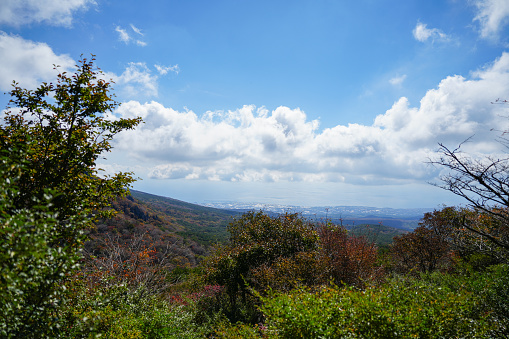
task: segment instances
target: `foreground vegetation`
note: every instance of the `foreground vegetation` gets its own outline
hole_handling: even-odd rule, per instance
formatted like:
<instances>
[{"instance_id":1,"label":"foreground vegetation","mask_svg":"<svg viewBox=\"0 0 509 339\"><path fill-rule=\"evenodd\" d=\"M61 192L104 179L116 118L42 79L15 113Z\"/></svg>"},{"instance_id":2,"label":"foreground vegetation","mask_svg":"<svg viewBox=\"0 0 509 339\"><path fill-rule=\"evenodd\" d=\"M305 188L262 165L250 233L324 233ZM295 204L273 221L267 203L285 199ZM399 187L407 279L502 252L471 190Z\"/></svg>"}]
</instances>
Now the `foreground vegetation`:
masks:
<instances>
[{"instance_id":1,"label":"foreground vegetation","mask_svg":"<svg viewBox=\"0 0 509 339\"><path fill-rule=\"evenodd\" d=\"M34 92L15 87L11 93L14 107L6 116L0 131L0 319L0 337L11 338L469 338L503 338L509 336L509 205L503 192L497 196L499 207L490 207L478 199L471 208L447 207L425 215L419 227L412 232L396 236L388 248L381 250L365 232L348 233L346 229L327 220L313 223L296 214L272 216L254 210L232 220L221 243L212 244L209 237L202 234L207 225L220 228L220 217L203 211L202 220L188 229L182 228L190 219L186 211L159 214L139 204L127 194L132 178L130 173L120 173L111 177L100 177L95 163L99 155L111 149L109 142L119 131L135 127L139 119L106 120L103 115L117 106L109 95L109 83L102 81L91 61L82 60L73 76L60 73L57 85L44 84ZM481 172L499 180L497 188L505 189L501 168L490 174L492 166ZM451 176L446 181L450 190L464 189L466 181L458 188ZM164 226L170 219L179 221L173 228ZM482 194L485 181L481 181L477 194ZM124 212L114 219L115 210ZM451 167L464 160L456 158Z\"/></svg>"}]
</instances>

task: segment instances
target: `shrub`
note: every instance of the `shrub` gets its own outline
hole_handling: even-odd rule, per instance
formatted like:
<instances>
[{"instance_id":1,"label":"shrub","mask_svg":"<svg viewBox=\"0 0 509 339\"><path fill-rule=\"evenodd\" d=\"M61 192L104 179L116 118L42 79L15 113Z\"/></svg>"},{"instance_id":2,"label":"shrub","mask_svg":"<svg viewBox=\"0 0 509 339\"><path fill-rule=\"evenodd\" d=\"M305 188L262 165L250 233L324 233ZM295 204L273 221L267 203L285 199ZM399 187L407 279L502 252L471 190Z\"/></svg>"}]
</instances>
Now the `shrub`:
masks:
<instances>
[{"instance_id":1,"label":"shrub","mask_svg":"<svg viewBox=\"0 0 509 339\"><path fill-rule=\"evenodd\" d=\"M75 337L82 333L88 333L88 337L125 338L203 338L208 329L195 325L194 320L195 309L193 304L184 305L180 304L172 304L147 293L141 287L133 291L126 286L121 284L93 290L88 289L82 281L76 280L74 287L74 295L72 302L66 310L66 315L70 318L81 320L80 325L68 328L68 337Z\"/></svg>"},{"instance_id":2,"label":"shrub","mask_svg":"<svg viewBox=\"0 0 509 339\"><path fill-rule=\"evenodd\" d=\"M394 278L381 286L369 287L362 291L355 288L326 287L314 292L307 289L299 289L287 294L278 293L262 298L263 302L261 309L267 320L268 332L272 337L285 338L451 338L455 337L484 338L489 337L493 327L500 327L493 323L493 317L490 313L480 312L479 305L482 298L459 284L454 288L422 280Z\"/></svg>"},{"instance_id":3,"label":"shrub","mask_svg":"<svg viewBox=\"0 0 509 339\"><path fill-rule=\"evenodd\" d=\"M251 275L251 286L258 291L263 291L270 289L280 291L289 291L301 285L310 286L328 284L330 281L328 273L329 267L329 262L322 257L318 251L298 252L292 257L281 257L275 260L271 265L267 264L260 265L252 270Z\"/></svg>"},{"instance_id":4,"label":"shrub","mask_svg":"<svg viewBox=\"0 0 509 339\"><path fill-rule=\"evenodd\" d=\"M60 309L69 301L64 282L75 270L79 263L80 251L84 238L82 230L86 220L79 216L70 217L64 222L58 219L58 215L50 210L55 192L46 190L40 199L33 198L31 209L16 207L14 202L20 193L18 184L22 173L26 168L24 163L12 163L11 159L0 158L0 331L0 338L57 338L66 335L63 330L67 322L60 314ZM22 155L19 148L13 146L10 150L15 158ZM61 237L64 233L68 237Z\"/></svg>"}]
</instances>

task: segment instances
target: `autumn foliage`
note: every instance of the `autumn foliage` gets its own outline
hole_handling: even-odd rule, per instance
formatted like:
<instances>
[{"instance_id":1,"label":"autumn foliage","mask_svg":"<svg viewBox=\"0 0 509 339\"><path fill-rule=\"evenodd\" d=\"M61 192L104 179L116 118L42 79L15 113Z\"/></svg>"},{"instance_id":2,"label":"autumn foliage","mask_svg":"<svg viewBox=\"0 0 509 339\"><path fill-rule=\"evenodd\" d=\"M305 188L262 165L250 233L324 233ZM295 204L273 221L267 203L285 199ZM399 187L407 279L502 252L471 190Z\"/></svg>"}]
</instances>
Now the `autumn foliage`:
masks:
<instances>
[{"instance_id":1,"label":"autumn foliage","mask_svg":"<svg viewBox=\"0 0 509 339\"><path fill-rule=\"evenodd\" d=\"M123 241L118 237L107 237L102 240L102 252L98 255L94 255L93 253L85 252L84 265L80 273L87 282L91 288L104 287L121 284L126 286L133 290L142 288L146 294L162 294L169 288L170 284L167 278L173 266L166 255L170 253L172 243L168 243L167 251L160 257L150 240L150 235L146 234L140 234L132 238L128 241Z\"/></svg>"},{"instance_id":2,"label":"autumn foliage","mask_svg":"<svg viewBox=\"0 0 509 339\"><path fill-rule=\"evenodd\" d=\"M364 236L351 236L344 227L330 224L323 224L318 228L318 232L320 241L320 253L324 266L325 264L327 274L334 283L338 285L345 284L350 285L361 286L366 282L372 280L382 273L383 268L376 266L377 256L377 247Z\"/></svg>"},{"instance_id":3,"label":"autumn foliage","mask_svg":"<svg viewBox=\"0 0 509 339\"><path fill-rule=\"evenodd\" d=\"M374 277L379 268L375 267L378 249L364 237L349 236L343 227L329 224L317 225L306 220L297 214L284 214L272 217L262 212L249 212L229 225L230 240L205 262L208 282L225 286L230 299L230 306L232 313L248 300L254 301L252 297L269 290L289 291L299 286L318 286L333 283L339 285L347 284L361 286L368 280Z\"/></svg>"},{"instance_id":4,"label":"autumn foliage","mask_svg":"<svg viewBox=\"0 0 509 339\"><path fill-rule=\"evenodd\" d=\"M431 272L440 268L445 269L451 263L452 250L450 244L442 237L433 230L423 225L421 225L413 231L409 233L400 236L396 236L390 250L396 271L402 273L415 272Z\"/></svg>"}]
</instances>

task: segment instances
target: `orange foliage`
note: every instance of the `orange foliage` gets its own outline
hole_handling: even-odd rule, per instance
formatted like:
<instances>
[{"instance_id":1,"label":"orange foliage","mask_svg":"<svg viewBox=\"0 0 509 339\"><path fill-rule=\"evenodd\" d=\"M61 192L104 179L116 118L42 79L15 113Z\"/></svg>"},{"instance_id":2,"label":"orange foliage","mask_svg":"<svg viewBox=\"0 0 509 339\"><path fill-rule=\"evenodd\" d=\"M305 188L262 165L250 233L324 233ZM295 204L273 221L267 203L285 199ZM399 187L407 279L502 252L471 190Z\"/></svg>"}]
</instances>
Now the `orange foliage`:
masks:
<instances>
[{"instance_id":1,"label":"orange foliage","mask_svg":"<svg viewBox=\"0 0 509 339\"><path fill-rule=\"evenodd\" d=\"M82 274L91 288L102 286L105 287L112 285L124 284L133 289L144 287L148 293L155 294L164 292L170 286L167 277L174 265L171 265L164 254L158 257L158 251L154 248L154 244L149 242L150 238L148 234L142 234L133 237L130 241L123 241L118 237L106 237L102 242L103 251L100 256L95 256L90 253L85 253L85 263ZM170 252L171 246L167 245L167 252Z\"/></svg>"},{"instance_id":2,"label":"orange foliage","mask_svg":"<svg viewBox=\"0 0 509 339\"><path fill-rule=\"evenodd\" d=\"M327 264L327 272L332 280L337 284L344 284L361 286L364 282L375 278L382 273L381 268L375 266L377 259L377 246L373 243L369 241L363 236L349 236L345 228L340 226L324 224L319 227L318 231L320 239L320 252L323 259Z\"/></svg>"}]
</instances>

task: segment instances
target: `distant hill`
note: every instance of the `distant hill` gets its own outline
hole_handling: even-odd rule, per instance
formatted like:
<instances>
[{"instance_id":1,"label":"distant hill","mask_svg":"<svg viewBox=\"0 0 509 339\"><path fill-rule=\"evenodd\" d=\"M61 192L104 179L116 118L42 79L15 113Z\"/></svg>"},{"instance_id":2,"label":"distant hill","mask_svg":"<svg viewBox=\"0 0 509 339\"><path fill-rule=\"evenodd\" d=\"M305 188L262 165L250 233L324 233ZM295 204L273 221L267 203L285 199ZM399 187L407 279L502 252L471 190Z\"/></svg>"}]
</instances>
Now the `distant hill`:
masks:
<instances>
[{"instance_id":1,"label":"distant hill","mask_svg":"<svg viewBox=\"0 0 509 339\"><path fill-rule=\"evenodd\" d=\"M330 218L331 222L338 224L342 223L345 227L353 227L357 225L364 225L368 224L373 225L381 225L406 231L412 230L418 227L420 220L412 219L398 219L379 217L381 218L345 218L347 219Z\"/></svg>"},{"instance_id":2,"label":"distant hill","mask_svg":"<svg viewBox=\"0 0 509 339\"><path fill-rule=\"evenodd\" d=\"M251 210L262 210L270 214L278 214L287 212L292 213L300 213L306 218L312 221L329 220L337 224L349 225L370 224L377 224L381 223L386 226L398 228L405 230L411 230L415 229L425 213L433 211L433 208L383 208L363 206L318 206L310 207L289 205L229 202L209 202L205 206L226 209L233 211L243 212Z\"/></svg>"},{"instance_id":3,"label":"distant hill","mask_svg":"<svg viewBox=\"0 0 509 339\"><path fill-rule=\"evenodd\" d=\"M239 212L208 207L185 202L175 199L155 195L133 190L131 190L131 196L137 201L159 215L163 215L167 221L178 228L177 234L187 237L203 245L209 246L216 242L221 242L227 239L227 235L226 227L233 217L239 215Z\"/></svg>"},{"instance_id":4,"label":"distant hill","mask_svg":"<svg viewBox=\"0 0 509 339\"><path fill-rule=\"evenodd\" d=\"M118 199L112 203L112 207L118 212L116 216L110 219L104 219L96 221L96 228L90 232L90 239L85 246L87 250L99 256L105 249L104 239L113 239L121 243L142 235L147 246L152 246L160 253L169 257L176 266L194 266L205 256L209 254L212 246L216 243L225 241L227 237L227 224L239 213L187 203L182 201L132 190L131 195L122 199Z\"/></svg>"}]
</instances>

